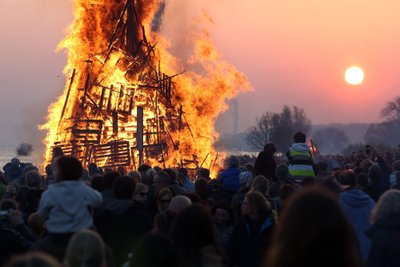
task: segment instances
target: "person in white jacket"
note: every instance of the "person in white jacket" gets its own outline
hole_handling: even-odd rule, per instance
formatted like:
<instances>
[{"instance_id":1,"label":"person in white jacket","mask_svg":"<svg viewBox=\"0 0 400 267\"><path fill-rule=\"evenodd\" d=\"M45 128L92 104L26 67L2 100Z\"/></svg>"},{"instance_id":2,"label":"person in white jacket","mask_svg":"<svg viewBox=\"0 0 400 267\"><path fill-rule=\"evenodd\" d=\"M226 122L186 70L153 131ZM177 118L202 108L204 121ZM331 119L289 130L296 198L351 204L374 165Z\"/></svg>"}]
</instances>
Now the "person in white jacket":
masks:
<instances>
[{"instance_id":1,"label":"person in white jacket","mask_svg":"<svg viewBox=\"0 0 400 267\"><path fill-rule=\"evenodd\" d=\"M54 175L56 179L55 183L49 186L48 190L42 194L39 205L38 212L45 221L45 224L48 234L41 244L38 244L38 249L43 250L59 258L63 256L65 248L70 237L76 232L82 229L93 227L93 219L90 209L100 206L102 202L102 197L100 193L86 185L85 183L79 180L83 173L83 169L79 160L73 157L61 156L55 162Z\"/></svg>"}]
</instances>

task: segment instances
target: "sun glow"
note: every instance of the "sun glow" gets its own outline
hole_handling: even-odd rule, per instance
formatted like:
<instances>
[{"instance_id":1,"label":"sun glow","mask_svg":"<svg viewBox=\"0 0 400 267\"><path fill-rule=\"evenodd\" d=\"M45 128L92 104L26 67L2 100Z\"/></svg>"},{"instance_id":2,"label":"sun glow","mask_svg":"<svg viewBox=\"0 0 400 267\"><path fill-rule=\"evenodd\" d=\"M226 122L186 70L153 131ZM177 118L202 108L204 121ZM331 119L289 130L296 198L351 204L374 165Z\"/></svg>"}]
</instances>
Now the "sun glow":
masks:
<instances>
[{"instance_id":1,"label":"sun glow","mask_svg":"<svg viewBox=\"0 0 400 267\"><path fill-rule=\"evenodd\" d=\"M348 84L355 85L359 85L363 83L364 77L364 72L360 67L356 66L352 66L348 68L347 68L345 72L345 80Z\"/></svg>"}]
</instances>

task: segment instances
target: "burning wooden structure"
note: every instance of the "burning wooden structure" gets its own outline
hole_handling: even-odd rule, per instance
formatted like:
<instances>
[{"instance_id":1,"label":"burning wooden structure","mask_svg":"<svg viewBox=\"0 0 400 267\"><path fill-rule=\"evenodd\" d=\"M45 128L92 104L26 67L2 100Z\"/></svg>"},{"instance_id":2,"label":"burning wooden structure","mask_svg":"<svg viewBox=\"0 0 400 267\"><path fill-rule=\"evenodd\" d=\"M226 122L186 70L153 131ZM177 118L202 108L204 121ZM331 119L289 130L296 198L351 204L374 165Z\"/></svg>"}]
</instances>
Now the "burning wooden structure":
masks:
<instances>
[{"instance_id":1,"label":"burning wooden structure","mask_svg":"<svg viewBox=\"0 0 400 267\"><path fill-rule=\"evenodd\" d=\"M40 127L48 131L44 142L46 146L44 165L52 160L52 147L61 147L65 154L78 156L85 165L92 162L104 167L129 166L136 169L142 162L154 165L194 169L201 166L212 169L219 157L212 146L218 135L215 131L214 124L219 114L228 108L224 100L237 96L238 91L244 91L251 88L246 77L233 66L224 60L215 48L207 31L196 27L185 27L188 32L176 31L178 41L186 40L184 44L178 43L180 48L185 47L185 52L177 51L173 54L169 49L169 39L164 36L153 23L162 21L158 11L165 8L165 0L73 0L74 12L74 20L68 29L67 35L59 44L59 49L65 49L67 56L67 64L64 70L68 78L62 96L49 106L48 122ZM209 15L201 19L206 23L210 21Z\"/></svg>"},{"instance_id":2,"label":"burning wooden structure","mask_svg":"<svg viewBox=\"0 0 400 267\"><path fill-rule=\"evenodd\" d=\"M84 164L93 162L102 167L130 166L137 167L145 161L152 161L162 165L171 150L179 151L179 140L174 140L172 133L180 132L185 128L191 130L186 120L182 105L173 97L174 91L173 77L161 72L160 61L155 45L148 42L144 28L141 23L133 0L129 0L123 8L112 32L107 49L100 51L93 51L92 56L81 65L74 69L68 83L65 99L58 124L56 139L52 146L61 147L65 154L74 155L81 159ZM185 155L181 153L175 164L193 168L198 167L198 160L196 155ZM119 75L118 79L110 79L109 75Z\"/></svg>"}]
</instances>

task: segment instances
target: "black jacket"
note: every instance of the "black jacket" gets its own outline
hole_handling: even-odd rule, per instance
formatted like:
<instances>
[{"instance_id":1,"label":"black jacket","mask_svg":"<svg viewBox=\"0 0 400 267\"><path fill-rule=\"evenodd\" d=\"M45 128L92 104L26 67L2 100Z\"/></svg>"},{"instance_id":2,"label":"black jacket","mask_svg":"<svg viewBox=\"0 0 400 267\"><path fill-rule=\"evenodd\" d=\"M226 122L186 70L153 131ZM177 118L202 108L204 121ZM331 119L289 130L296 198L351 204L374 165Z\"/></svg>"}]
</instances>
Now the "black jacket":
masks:
<instances>
[{"instance_id":1,"label":"black jacket","mask_svg":"<svg viewBox=\"0 0 400 267\"><path fill-rule=\"evenodd\" d=\"M231 266L250 267L259 267L262 263L267 250L271 242L273 230L275 227L275 223L272 216L267 216L260 222L253 222L249 217L243 216L234 227L229 247L229 257Z\"/></svg>"},{"instance_id":2,"label":"black jacket","mask_svg":"<svg viewBox=\"0 0 400 267\"><path fill-rule=\"evenodd\" d=\"M271 178L275 179L276 175L275 176L276 162L272 154L267 154L267 153L263 151L261 152L260 152L255 162L254 167L254 176L261 175L265 176L267 178Z\"/></svg>"},{"instance_id":3,"label":"black jacket","mask_svg":"<svg viewBox=\"0 0 400 267\"><path fill-rule=\"evenodd\" d=\"M7 221L1 220L0 223L0 266L11 256L15 254L26 252L31 246L34 241L32 236L29 231L24 224L22 224L16 227L12 227Z\"/></svg>"},{"instance_id":4,"label":"black jacket","mask_svg":"<svg viewBox=\"0 0 400 267\"><path fill-rule=\"evenodd\" d=\"M400 266L400 214L390 215L379 220L367 231L367 235L371 238L372 241L369 255L367 263L367 267L396 267Z\"/></svg>"},{"instance_id":5,"label":"black jacket","mask_svg":"<svg viewBox=\"0 0 400 267\"><path fill-rule=\"evenodd\" d=\"M107 209L103 209L96 211L94 219L95 226L107 245L109 245L113 252L116 266L121 266L127 259L128 254L132 252L138 240L146 233L152 229L152 224L149 215L136 207L132 201L131 205L127 205L127 200L120 200L121 205L116 205L113 210Z\"/></svg>"}]
</instances>

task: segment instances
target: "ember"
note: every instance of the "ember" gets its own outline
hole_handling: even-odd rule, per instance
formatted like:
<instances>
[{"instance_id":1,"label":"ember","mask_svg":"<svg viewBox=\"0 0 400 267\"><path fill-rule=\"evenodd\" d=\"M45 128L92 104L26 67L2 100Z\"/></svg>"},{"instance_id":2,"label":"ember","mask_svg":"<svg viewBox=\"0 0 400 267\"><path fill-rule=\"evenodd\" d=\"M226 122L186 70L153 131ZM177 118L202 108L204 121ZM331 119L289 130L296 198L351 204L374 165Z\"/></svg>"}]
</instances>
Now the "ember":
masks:
<instances>
[{"instance_id":1,"label":"ember","mask_svg":"<svg viewBox=\"0 0 400 267\"><path fill-rule=\"evenodd\" d=\"M152 31L151 26L160 7L164 7L162 1L75 0L75 22L71 25L69 35L61 42L60 47L68 50L68 62L65 71L69 76L64 93L49 109L49 122L41 128L47 129L46 146L46 162L50 162L52 147L57 146L61 147L66 155L76 155L86 165L91 162L103 167L129 166L135 168L145 162L153 165L178 166L193 169L200 167L212 168L216 163L217 155L212 146L216 136L214 129L215 120L220 112L226 109L225 99L233 97L241 90L246 90L250 88L246 77L232 66L222 60L205 33L197 35L198 39L194 41L195 51L190 63L201 67L199 74L191 71L182 72L177 60L167 51L166 42L159 32Z\"/></svg>"}]
</instances>

